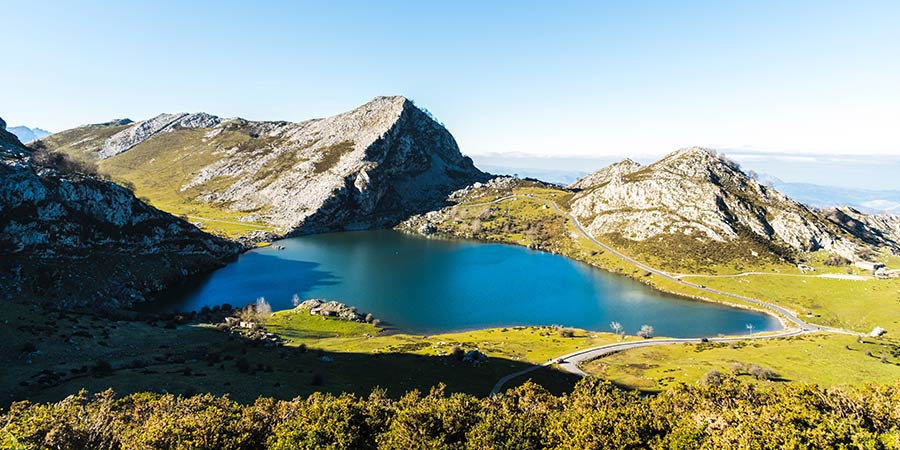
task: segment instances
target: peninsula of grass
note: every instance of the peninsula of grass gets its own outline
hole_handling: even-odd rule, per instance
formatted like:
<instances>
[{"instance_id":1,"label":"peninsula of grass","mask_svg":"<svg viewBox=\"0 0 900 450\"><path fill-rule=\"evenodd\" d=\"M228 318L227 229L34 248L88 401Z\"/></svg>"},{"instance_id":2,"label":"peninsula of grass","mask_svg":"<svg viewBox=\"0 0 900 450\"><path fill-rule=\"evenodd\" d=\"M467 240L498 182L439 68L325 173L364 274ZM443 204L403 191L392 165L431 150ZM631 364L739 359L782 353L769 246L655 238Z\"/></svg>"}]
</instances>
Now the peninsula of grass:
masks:
<instances>
[{"instance_id":1,"label":"peninsula of grass","mask_svg":"<svg viewBox=\"0 0 900 450\"><path fill-rule=\"evenodd\" d=\"M427 356L450 356L455 346L465 350L476 350L488 356L529 363L540 364L560 355L583 349L616 342L618 337L614 334L553 326L519 326L437 334L425 336L387 331L371 324L313 315L302 309L293 309L275 313L265 321L265 328L285 340L285 345L291 347L303 346L332 352L381 354L404 353Z\"/></svg>"}]
</instances>

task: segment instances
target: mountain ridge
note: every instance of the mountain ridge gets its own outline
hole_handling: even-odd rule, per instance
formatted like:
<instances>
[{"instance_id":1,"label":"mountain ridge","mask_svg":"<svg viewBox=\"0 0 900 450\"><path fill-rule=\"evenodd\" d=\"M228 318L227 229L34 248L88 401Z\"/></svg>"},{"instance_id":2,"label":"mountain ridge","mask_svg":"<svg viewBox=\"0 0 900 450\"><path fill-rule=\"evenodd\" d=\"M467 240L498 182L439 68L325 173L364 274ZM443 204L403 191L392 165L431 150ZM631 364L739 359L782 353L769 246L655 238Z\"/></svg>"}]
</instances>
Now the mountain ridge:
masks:
<instances>
[{"instance_id":1,"label":"mountain ridge","mask_svg":"<svg viewBox=\"0 0 900 450\"><path fill-rule=\"evenodd\" d=\"M208 205L243 222L265 224L279 235L389 226L410 215L438 207L449 193L473 182L488 179L459 149L454 138L445 128L403 96L377 97L356 109L334 116L297 122L266 122L221 118L205 113L166 114L131 124L93 125L58 133L45 140L49 147L83 159L94 160L115 177L134 183L140 195L144 190L151 201L167 196L180 195L189 216L191 205ZM147 189L155 182L142 178L144 172L166 170L173 163L180 164L185 172L170 190Z\"/></svg>"},{"instance_id":2,"label":"mountain ridge","mask_svg":"<svg viewBox=\"0 0 900 450\"><path fill-rule=\"evenodd\" d=\"M699 242L729 242L745 238L769 241L786 250L807 252L825 249L853 260L865 243L850 230L822 217L819 213L760 183L744 173L737 163L709 149L693 147L673 152L646 166L628 166L634 170L618 171L610 178L607 168L583 178L571 186L582 186L582 191L575 194L571 203L573 213L583 221L592 234L616 236L631 242L643 242L670 235L685 235ZM591 179L601 179L603 184L592 183Z\"/></svg>"}]
</instances>

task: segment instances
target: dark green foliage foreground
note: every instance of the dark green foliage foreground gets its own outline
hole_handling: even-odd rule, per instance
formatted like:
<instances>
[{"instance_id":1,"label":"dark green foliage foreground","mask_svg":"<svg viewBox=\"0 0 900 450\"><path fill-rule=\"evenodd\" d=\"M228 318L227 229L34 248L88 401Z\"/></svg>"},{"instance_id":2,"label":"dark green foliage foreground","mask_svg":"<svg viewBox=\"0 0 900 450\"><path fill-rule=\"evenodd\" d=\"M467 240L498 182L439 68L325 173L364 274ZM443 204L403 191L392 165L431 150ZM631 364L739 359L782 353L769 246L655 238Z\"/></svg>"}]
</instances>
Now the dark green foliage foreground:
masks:
<instances>
[{"instance_id":1,"label":"dark green foliage foreground","mask_svg":"<svg viewBox=\"0 0 900 450\"><path fill-rule=\"evenodd\" d=\"M759 388L726 378L720 386L682 387L650 397L642 397L594 380L582 381L571 395L556 397L531 382L498 396L479 398L463 394L445 395L440 387L425 395L413 391L396 401L377 391L368 396L314 394L308 398L283 401L261 398L251 405L242 405L222 396L203 395L188 397L142 393L116 399L109 390L90 399L83 393L55 404L16 403L2 417L1 448L108 449L183 449L454 448L499 449L563 448L655 448L659 449L720 448L900 448L900 382L892 386L869 386L860 390L841 390L791 384Z\"/></svg>"}]
</instances>

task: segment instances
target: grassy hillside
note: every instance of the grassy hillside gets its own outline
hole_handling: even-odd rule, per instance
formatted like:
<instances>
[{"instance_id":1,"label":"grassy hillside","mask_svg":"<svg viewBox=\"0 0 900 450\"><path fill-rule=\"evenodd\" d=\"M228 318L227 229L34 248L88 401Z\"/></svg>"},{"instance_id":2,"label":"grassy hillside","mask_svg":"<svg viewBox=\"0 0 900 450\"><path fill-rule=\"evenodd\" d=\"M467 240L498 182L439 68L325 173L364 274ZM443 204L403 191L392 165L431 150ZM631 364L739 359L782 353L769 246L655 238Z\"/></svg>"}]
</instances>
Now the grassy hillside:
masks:
<instances>
[{"instance_id":1,"label":"grassy hillside","mask_svg":"<svg viewBox=\"0 0 900 450\"><path fill-rule=\"evenodd\" d=\"M286 399L319 391L367 393L379 386L393 395L446 383L448 391L486 395L498 379L507 374L543 362L556 355L613 341L615 337L607 333L587 333L576 329L564 338L556 327L520 327L426 336L387 333L372 325L328 319L292 311L277 312L268 322L267 327L287 339L283 347L267 348L209 325L178 324L175 320L116 321L92 315L69 312L50 312L36 307L0 301L0 322L10 324L0 328L0 340L9 351L0 352L0 404L25 398L38 401L57 401L83 388L95 393L111 387L121 394L144 391L182 393L210 392L249 402L261 395ZM557 393L572 388L573 378L552 372L541 375L543 384ZM467 351L476 349L488 356L486 361L478 366L457 360L451 353L456 345Z\"/></svg>"},{"instance_id":2,"label":"grassy hillside","mask_svg":"<svg viewBox=\"0 0 900 450\"><path fill-rule=\"evenodd\" d=\"M755 298L767 299L790 308L815 323L867 332L876 326L881 326L893 334L900 334L900 280L876 280L868 277L864 280L856 280L774 274L755 274L738 277L716 277L694 276L685 279L718 289Z\"/></svg>"},{"instance_id":3,"label":"grassy hillside","mask_svg":"<svg viewBox=\"0 0 900 450\"><path fill-rule=\"evenodd\" d=\"M241 130L228 129L210 138L204 137L208 129L180 129L160 134L139 144L128 151L104 160L97 161L100 170L117 182L133 189L136 195L156 207L173 214L185 217L205 231L229 237L235 237L255 231L273 231L273 227L252 218L253 214L261 211L232 211L228 204L203 201L200 197L228 187L237 180L226 177L217 177L196 185L190 184L203 168L219 160L222 153L237 148L249 154L264 153L273 143L265 137L254 137ZM96 152L109 137L128 126L108 126L92 125L55 134L44 140L49 147L81 159L94 161ZM289 163L281 157L262 170L276 174Z\"/></svg>"},{"instance_id":4,"label":"grassy hillside","mask_svg":"<svg viewBox=\"0 0 900 450\"><path fill-rule=\"evenodd\" d=\"M56 133L41 139L49 147L53 149L70 155L78 159L93 161L96 159L95 153L101 148L108 138L130 126L129 124L113 125L115 124L99 124L84 126Z\"/></svg>"},{"instance_id":5,"label":"grassy hillside","mask_svg":"<svg viewBox=\"0 0 900 450\"><path fill-rule=\"evenodd\" d=\"M267 144L265 138L254 138L242 132L226 131L211 139L204 139L205 129L184 129L162 134L139 144L130 150L111 158L100 161L100 168L114 178L133 185L135 193L157 207L173 214L185 216L194 223L201 223L201 229L232 237L258 230L269 231L273 229L261 222L244 218L252 215L252 211L236 212L229 209L228 204L199 201L199 197L227 187L236 180L225 177L218 177L201 184L186 188L202 168L219 160L219 153L238 146L245 152L264 151Z\"/></svg>"},{"instance_id":6,"label":"grassy hillside","mask_svg":"<svg viewBox=\"0 0 900 450\"><path fill-rule=\"evenodd\" d=\"M871 383L892 383L900 378L900 345L897 340L865 338L858 342L856 337L844 335L809 335L798 337L742 343L724 344L719 343L675 345L636 349L611 355L591 362L583 367L587 372L624 387L646 391L660 391L682 383L697 384L711 371L734 375L747 382L764 384L790 382L819 384L823 386L860 385ZM774 380L759 380L752 375L754 365L774 371Z\"/></svg>"}]
</instances>

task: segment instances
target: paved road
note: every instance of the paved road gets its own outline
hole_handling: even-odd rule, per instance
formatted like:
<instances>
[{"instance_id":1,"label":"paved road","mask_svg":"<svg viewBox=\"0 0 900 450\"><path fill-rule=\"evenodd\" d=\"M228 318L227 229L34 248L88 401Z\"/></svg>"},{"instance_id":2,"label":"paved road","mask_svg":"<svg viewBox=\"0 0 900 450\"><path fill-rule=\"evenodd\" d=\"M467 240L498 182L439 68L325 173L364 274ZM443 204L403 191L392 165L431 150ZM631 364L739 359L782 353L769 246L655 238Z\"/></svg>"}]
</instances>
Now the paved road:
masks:
<instances>
[{"instance_id":1,"label":"paved road","mask_svg":"<svg viewBox=\"0 0 900 450\"><path fill-rule=\"evenodd\" d=\"M609 354L636 348L687 343L698 344L702 342L702 338L669 338L667 339L651 339L616 343L580 350L551 360L540 365L536 365L515 373L504 376L493 387L491 393L499 393L503 386L511 380L527 374L531 372L557 363L560 369L572 374L580 376L588 376L580 367L581 364ZM796 328L792 328L778 333L762 335L755 335L735 337L709 338L708 342L733 342L737 341L781 338L801 335L813 332Z\"/></svg>"},{"instance_id":2,"label":"paved road","mask_svg":"<svg viewBox=\"0 0 900 450\"><path fill-rule=\"evenodd\" d=\"M515 198L524 198L546 204L570 220L584 237L604 250L641 269L668 280L703 291L736 299L759 306L772 312L789 322L790 327L781 332L772 334L722 338L709 338L709 342L729 342L745 340L768 339L795 336L818 331L822 331L851 334L857 334L845 330L806 323L789 310L776 304L722 291L686 281L661 270L651 267L623 254L594 238L583 226L575 216L563 210L552 200L524 195L508 195L488 202L472 204L465 206L475 206L498 203ZM690 338L686 339L669 339L647 340L612 344L581 350L503 377L494 386L491 393L497 393L510 380L559 361L559 367L567 372L581 376L587 375L580 369L579 364L612 353L638 347L687 343L700 343L702 338Z\"/></svg>"}]
</instances>

